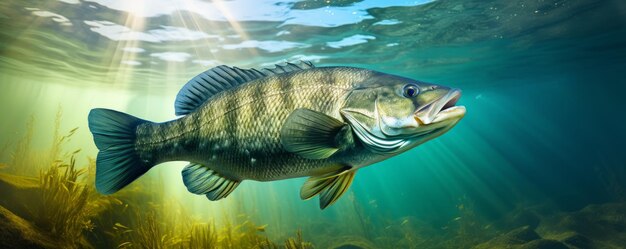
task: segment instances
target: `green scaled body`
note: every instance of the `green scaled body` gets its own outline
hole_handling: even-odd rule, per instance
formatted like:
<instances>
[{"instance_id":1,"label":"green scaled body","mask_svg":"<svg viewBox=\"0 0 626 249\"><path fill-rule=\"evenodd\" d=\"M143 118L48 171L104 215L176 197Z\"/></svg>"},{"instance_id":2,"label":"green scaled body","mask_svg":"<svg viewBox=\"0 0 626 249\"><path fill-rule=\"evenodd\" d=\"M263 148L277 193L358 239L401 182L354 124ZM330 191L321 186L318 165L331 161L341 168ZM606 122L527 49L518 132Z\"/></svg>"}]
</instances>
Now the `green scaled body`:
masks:
<instances>
[{"instance_id":1,"label":"green scaled body","mask_svg":"<svg viewBox=\"0 0 626 249\"><path fill-rule=\"evenodd\" d=\"M401 81L406 78L389 76L365 69L342 67L315 68L309 61L296 64L288 64L271 69L240 69L235 67L221 66L208 70L189 81L178 94L175 105L176 114L183 117L169 122L155 123L143 120L115 111L103 109L93 109L89 116L90 129L100 151L97 161L96 186L101 193L113 193L130 183L153 166L166 161L190 161L183 171L183 179L190 192L205 195L211 200L218 200L227 196L244 180L269 181L296 177L311 176L301 191L301 198L307 199L319 194L321 208L325 208L339 198L348 188L357 169L384 159L413 147L410 142L391 148L389 153L381 153L376 140L382 137L382 144L386 146L384 136L368 130L385 130L381 127L370 126L375 118L376 106L372 106L381 93L354 91L374 85L370 79L377 78Z\"/></svg>"}]
</instances>

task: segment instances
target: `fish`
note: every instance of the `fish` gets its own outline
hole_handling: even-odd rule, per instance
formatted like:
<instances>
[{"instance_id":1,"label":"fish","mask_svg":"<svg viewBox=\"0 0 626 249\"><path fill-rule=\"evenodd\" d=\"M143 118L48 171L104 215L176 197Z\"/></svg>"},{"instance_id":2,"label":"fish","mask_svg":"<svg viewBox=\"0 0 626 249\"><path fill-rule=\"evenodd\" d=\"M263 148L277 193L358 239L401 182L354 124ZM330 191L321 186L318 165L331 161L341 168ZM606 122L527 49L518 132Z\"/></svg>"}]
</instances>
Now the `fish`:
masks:
<instances>
[{"instance_id":1,"label":"fish","mask_svg":"<svg viewBox=\"0 0 626 249\"><path fill-rule=\"evenodd\" d=\"M265 232L268 225L269 224L263 224L265 225L255 227L256 230L260 232Z\"/></svg>"},{"instance_id":2,"label":"fish","mask_svg":"<svg viewBox=\"0 0 626 249\"><path fill-rule=\"evenodd\" d=\"M213 202L228 197L244 180L271 181L309 176L300 190L300 199L307 200L319 195L319 208L324 209L339 199L349 189L357 170L407 151L445 133L457 124L465 115L465 107L456 104L461 95L461 90L363 68L338 66L330 67L317 67L307 60L294 63L277 64L273 68L249 69L221 65L202 72L187 82L176 96L174 106L176 119L159 123L146 120L118 111L96 107L88 113L88 125L97 149L95 186L98 192L105 194L115 193L135 180L156 165L171 161L189 161L182 171L182 180L188 191L194 194L204 195Z\"/></svg>"},{"instance_id":3,"label":"fish","mask_svg":"<svg viewBox=\"0 0 626 249\"><path fill-rule=\"evenodd\" d=\"M410 221L407 219L403 219L403 222L402 220L401 225L404 225L408 223Z\"/></svg>"}]
</instances>

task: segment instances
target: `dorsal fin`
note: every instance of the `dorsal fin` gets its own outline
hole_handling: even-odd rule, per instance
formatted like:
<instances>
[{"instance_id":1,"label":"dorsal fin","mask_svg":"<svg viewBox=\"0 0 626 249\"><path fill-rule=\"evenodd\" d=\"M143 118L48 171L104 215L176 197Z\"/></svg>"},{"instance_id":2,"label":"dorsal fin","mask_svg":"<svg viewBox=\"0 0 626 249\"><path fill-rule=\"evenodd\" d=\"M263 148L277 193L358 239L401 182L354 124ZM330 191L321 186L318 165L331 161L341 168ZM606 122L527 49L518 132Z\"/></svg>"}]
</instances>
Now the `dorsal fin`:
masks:
<instances>
[{"instance_id":1,"label":"dorsal fin","mask_svg":"<svg viewBox=\"0 0 626 249\"><path fill-rule=\"evenodd\" d=\"M297 64L291 63L280 64L276 64L274 68L264 68L263 71L269 75L273 74L277 74L291 72L296 71L313 68L315 67L312 62L308 61L301 61Z\"/></svg>"},{"instance_id":2,"label":"dorsal fin","mask_svg":"<svg viewBox=\"0 0 626 249\"><path fill-rule=\"evenodd\" d=\"M301 61L298 64L288 63L281 65L275 65L275 68L265 68L261 70L253 69L241 69L237 67L230 67L225 65L221 65L208 70L196 76L186 83L177 95L175 102L175 115L185 115L194 111L205 102L213 96L220 92L237 86L250 81L272 75L313 68L315 67L310 61Z\"/></svg>"}]
</instances>

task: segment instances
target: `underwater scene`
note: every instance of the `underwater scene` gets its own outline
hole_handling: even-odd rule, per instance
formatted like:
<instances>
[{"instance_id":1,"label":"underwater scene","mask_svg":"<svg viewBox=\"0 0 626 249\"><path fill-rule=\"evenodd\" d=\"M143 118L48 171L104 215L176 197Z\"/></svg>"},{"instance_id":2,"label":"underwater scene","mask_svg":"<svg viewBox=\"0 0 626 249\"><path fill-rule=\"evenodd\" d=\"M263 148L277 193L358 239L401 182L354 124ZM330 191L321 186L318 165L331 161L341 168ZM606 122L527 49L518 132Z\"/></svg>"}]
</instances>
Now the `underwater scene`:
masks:
<instances>
[{"instance_id":1,"label":"underwater scene","mask_svg":"<svg viewBox=\"0 0 626 249\"><path fill-rule=\"evenodd\" d=\"M626 0L491 0L479 1L445 0L390 1L376 0L129 0L4 0L0 6L0 248L327 248L336 249L405 248L572 248L626 248L626 105Z\"/></svg>"}]
</instances>

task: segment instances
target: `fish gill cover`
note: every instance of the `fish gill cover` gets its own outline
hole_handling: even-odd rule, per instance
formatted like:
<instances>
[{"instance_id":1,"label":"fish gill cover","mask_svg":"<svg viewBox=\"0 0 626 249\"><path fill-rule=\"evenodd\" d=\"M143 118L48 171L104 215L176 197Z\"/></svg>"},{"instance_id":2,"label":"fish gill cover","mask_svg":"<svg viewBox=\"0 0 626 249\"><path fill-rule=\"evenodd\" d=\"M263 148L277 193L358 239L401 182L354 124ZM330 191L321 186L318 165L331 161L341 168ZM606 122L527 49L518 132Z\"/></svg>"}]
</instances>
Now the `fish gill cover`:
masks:
<instances>
[{"instance_id":1,"label":"fish gill cover","mask_svg":"<svg viewBox=\"0 0 626 249\"><path fill-rule=\"evenodd\" d=\"M623 101L626 42L626 4L618 0L438 1L100 1L44 1L0 1L0 197L0 246L10 248L181 248L583 248L619 248L626 244L625 226L626 170ZM95 192L95 163L97 152L86 121L90 109L101 107L122 111L160 123L174 118L175 96L187 81L205 70L222 64L242 68L262 68L300 60L311 61L317 66L353 66L462 89L464 97L458 101L470 110L461 123L442 136L395 157L360 170L346 194L321 212L314 201L301 202L299 190L307 178L268 182L245 181L225 199L214 202L187 192L181 173L187 162L173 162L156 167L116 194L105 196Z\"/></svg>"}]
</instances>

